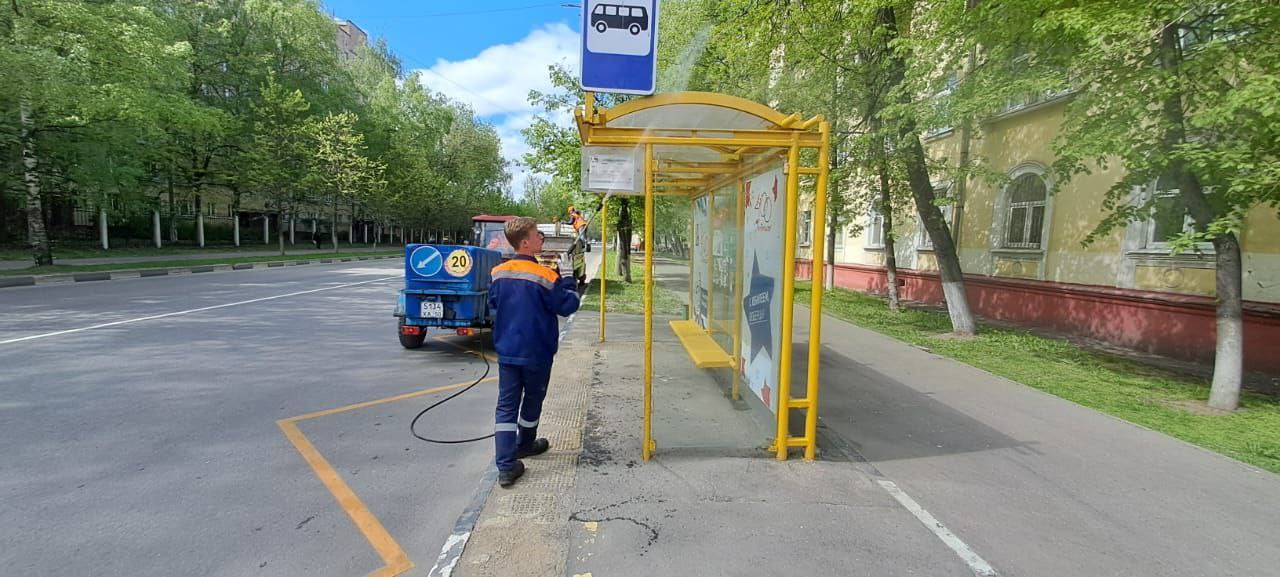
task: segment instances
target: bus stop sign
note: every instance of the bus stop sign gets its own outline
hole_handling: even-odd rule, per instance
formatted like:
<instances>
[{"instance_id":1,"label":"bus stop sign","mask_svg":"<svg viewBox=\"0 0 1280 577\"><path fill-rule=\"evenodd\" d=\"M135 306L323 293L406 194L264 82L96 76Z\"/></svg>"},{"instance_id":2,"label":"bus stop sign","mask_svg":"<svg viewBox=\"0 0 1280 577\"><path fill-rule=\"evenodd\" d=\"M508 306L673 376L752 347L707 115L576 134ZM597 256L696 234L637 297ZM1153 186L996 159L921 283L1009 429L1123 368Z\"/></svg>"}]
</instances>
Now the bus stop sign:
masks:
<instances>
[{"instance_id":1,"label":"bus stop sign","mask_svg":"<svg viewBox=\"0 0 1280 577\"><path fill-rule=\"evenodd\" d=\"M581 86L586 91L647 95L655 92L657 64L656 56L658 25L658 0L584 0L583 7L581 62Z\"/></svg>"}]
</instances>

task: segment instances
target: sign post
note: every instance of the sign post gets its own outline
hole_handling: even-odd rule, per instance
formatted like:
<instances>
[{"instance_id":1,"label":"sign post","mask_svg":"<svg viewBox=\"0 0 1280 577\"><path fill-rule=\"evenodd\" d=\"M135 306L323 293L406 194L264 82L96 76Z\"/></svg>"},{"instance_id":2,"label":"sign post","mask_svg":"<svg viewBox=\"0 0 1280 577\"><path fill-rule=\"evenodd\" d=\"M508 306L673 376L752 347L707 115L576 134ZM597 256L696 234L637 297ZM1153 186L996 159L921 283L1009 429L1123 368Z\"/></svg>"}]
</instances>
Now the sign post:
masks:
<instances>
[{"instance_id":1,"label":"sign post","mask_svg":"<svg viewBox=\"0 0 1280 577\"><path fill-rule=\"evenodd\" d=\"M595 92L648 95L655 93L657 65L658 0L584 0L583 5L581 60L581 85L584 91Z\"/></svg>"}]
</instances>

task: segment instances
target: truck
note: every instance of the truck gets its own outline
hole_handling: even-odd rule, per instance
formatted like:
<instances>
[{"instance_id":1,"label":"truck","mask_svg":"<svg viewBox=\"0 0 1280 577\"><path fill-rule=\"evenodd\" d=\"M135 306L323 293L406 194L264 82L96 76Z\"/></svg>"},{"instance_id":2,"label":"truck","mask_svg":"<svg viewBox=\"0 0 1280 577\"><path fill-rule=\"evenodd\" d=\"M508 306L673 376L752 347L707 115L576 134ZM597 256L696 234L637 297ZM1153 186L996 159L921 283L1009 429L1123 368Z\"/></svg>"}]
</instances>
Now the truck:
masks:
<instances>
[{"instance_id":1,"label":"truck","mask_svg":"<svg viewBox=\"0 0 1280 577\"><path fill-rule=\"evenodd\" d=\"M538 230L544 234L543 250L537 256L539 262L558 271L563 275L571 273L580 284L586 284L585 253L591 250L590 243L584 238L580 238L571 224L558 222L538 224ZM502 252L505 260L515 252L505 238L504 229L506 223L516 217L509 215L478 215L473 218L473 244Z\"/></svg>"}]
</instances>

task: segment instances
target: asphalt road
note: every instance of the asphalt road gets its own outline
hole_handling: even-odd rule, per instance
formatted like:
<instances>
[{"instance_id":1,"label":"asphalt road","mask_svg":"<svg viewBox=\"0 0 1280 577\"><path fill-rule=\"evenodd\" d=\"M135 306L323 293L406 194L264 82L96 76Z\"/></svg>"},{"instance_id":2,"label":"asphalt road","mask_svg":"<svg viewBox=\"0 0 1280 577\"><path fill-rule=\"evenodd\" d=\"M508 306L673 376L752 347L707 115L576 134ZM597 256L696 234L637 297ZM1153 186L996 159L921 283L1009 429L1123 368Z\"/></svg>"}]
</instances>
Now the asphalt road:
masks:
<instances>
[{"instance_id":1,"label":"asphalt road","mask_svg":"<svg viewBox=\"0 0 1280 577\"><path fill-rule=\"evenodd\" d=\"M405 575L426 575L493 457L490 442L445 446L424 444L409 435L408 421L440 393L326 414L296 423L298 432L357 498L340 504L294 441L286 437L278 420L473 380L484 370L479 358L443 341L409 352L398 345L391 313L402 276L399 261L390 260L0 290L0 456L0 566L11 575L228 575L366 575L385 565L374 545L389 546L367 527L358 527L348 513L362 505L416 567ZM427 426L438 435L476 436L491 432L495 385L488 381L431 416ZM475 340L449 338L458 345L475 346Z\"/></svg>"}]
</instances>

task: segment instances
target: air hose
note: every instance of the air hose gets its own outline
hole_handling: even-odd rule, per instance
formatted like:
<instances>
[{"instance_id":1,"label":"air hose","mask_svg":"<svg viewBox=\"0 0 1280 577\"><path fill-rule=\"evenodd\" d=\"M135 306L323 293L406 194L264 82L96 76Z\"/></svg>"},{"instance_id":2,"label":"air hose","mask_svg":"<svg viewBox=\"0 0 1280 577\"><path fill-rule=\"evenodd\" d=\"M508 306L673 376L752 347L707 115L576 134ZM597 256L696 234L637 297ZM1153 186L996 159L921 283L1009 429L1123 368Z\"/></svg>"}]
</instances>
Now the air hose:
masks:
<instances>
[{"instance_id":1,"label":"air hose","mask_svg":"<svg viewBox=\"0 0 1280 577\"><path fill-rule=\"evenodd\" d=\"M483 337L479 341L480 345L479 354L485 365L485 370L476 380L464 388L430 405L417 414L411 422L410 427L411 435L425 442L437 444L461 444L486 440L494 437L494 433L473 438L453 440L433 439L419 434L416 430L416 425L420 419L430 411L467 392L485 380L491 372L491 364L485 352Z\"/></svg>"}]
</instances>

